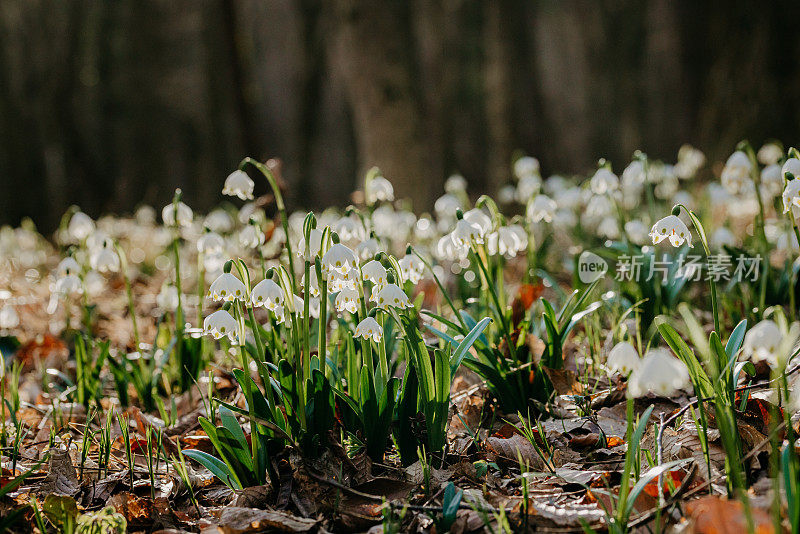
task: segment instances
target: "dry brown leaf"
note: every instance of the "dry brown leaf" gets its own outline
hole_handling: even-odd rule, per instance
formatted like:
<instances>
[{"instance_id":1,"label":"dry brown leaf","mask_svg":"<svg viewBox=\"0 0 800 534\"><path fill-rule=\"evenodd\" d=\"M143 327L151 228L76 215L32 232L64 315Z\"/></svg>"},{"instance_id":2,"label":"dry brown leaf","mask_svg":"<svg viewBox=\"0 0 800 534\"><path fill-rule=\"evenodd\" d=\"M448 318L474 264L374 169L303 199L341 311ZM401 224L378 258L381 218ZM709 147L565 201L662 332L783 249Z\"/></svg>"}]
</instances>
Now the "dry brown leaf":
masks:
<instances>
[{"instance_id":1,"label":"dry brown leaf","mask_svg":"<svg viewBox=\"0 0 800 534\"><path fill-rule=\"evenodd\" d=\"M49 462L48 473L46 477L36 492L41 495L48 495L53 494L74 497L80 489L80 484L78 480L77 474L68 452L56 449L52 451Z\"/></svg>"},{"instance_id":2,"label":"dry brown leaf","mask_svg":"<svg viewBox=\"0 0 800 534\"><path fill-rule=\"evenodd\" d=\"M688 502L685 506L685 510L690 520L687 532L695 534L739 534L748 531L747 522L741 502L726 499L716 496L707 496L696 500ZM752 521L757 534L766 534L774 532L771 516L766 511L756 508L751 508Z\"/></svg>"},{"instance_id":3,"label":"dry brown leaf","mask_svg":"<svg viewBox=\"0 0 800 534\"><path fill-rule=\"evenodd\" d=\"M297 517L285 512L274 510L264 510L232 506L224 509L220 516L216 531L223 534L239 534L263 532L303 533L308 532L315 528L317 524L316 520ZM203 532L214 532L210 529Z\"/></svg>"}]
</instances>

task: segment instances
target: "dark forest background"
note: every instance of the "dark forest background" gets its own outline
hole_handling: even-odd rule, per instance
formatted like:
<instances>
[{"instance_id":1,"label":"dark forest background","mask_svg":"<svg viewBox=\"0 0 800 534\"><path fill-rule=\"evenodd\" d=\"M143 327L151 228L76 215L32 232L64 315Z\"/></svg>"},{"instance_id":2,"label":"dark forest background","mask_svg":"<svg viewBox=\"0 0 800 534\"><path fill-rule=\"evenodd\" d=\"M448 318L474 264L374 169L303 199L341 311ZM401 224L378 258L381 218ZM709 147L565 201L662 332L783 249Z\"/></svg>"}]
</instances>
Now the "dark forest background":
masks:
<instances>
[{"instance_id":1,"label":"dark forest background","mask_svg":"<svg viewBox=\"0 0 800 534\"><path fill-rule=\"evenodd\" d=\"M165 204L179 185L191 207L206 209L219 200L222 181L244 155L281 158L291 206L309 208L345 202L366 168L378 164L399 192L421 208L431 205L448 174L461 171L475 192L491 191L508 179L512 153L518 149L541 159L544 173L588 171L599 156L609 157L620 170L637 147L656 157L673 159L680 144L690 142L714 158L724 158L740 139L797 141L800 123L799 3L786 1L592 0L0 0L0 224L29 216L50 230L68 205L77 203L90 214L131 211L138 203Z\"/></svg>"}]
</instances>

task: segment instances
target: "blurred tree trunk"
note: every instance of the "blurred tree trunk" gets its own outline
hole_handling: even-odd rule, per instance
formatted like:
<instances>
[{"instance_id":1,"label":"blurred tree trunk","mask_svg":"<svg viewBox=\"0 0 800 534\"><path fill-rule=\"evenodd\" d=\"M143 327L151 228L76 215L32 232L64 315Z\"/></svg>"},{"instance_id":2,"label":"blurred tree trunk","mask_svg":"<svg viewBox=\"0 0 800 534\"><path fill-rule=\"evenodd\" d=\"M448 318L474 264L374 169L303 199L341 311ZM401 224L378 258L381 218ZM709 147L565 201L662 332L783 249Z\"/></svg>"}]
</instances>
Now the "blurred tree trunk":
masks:
<instances>
[{"instance_id":1,"label":"blurred tree trunk","mask_svg":"<svg viewBox=\"0 0 800 534\"><path fill-rule=\"evenodd\" d=\"M359 162L362 171L376 164L394 184L398 198L410 198L417 209L429 207L441 188L443 173L435 141L425 128L424 109L415 82L414 48L410 33L410 5L401 0L337 0L331 13L333 60L341 75L353 115Z\"/></svg>"},{"instance_id":2,"label":"blurred tree trunk","mask_svg":"<svg viewBox=\"0 0 800 534\"><path fill-rule=\"evenodd\" d=\"M500 186L510 180L511 156L514 149L513 143L512 92L513 88L512 69L512 47L509 22L513 16L513 7L506 1L499 0L485 3L485 21L484 36L486 57L485 62L485 94L488 135L488 181L486 189L491 193L496 192Z\"/></svg>"}]
</instances>

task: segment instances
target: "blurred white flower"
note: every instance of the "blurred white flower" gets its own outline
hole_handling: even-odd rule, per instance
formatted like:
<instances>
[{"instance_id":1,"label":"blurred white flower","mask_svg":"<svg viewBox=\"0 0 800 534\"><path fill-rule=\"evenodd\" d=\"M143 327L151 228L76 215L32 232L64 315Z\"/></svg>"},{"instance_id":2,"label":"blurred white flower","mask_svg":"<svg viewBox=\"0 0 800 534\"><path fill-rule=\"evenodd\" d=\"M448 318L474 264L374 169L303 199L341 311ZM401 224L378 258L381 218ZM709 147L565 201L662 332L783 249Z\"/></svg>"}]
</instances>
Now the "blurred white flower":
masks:
<instances>
[{"instance_id":1,"label":"blurred white flower","mask_svg":"<svg viewBox=\"0 0 800 534\"><path fill-rule=\"evenodd\" d=\"M382 176L378 175L367 181L365 185L365 193L367 204L372 205L379 201L390 202L394 200L394 190L391 182Z\"/></svg>"},{"instance_id":2,"label":"blurred white flower","mask_svg":"<svg viewBox=\"0 0 800 534\"><path fill-rule=\"evenodd\" d=\"M79 210L78 212L74 213L70 220L68 227L68 231L71 236L78 241L82 241L90 236L95 229L95 223L89 216Z\"/></svg>"},{"instance_id":3,"label":"blurred white flower","mask_svg":"<svg viewBox=\"0 0 800 534\"><path fill-rule=\"evenodd\" d=\"M447 193L437 199L434 204L434 210L436 213L438 218L442 219L455 218L456 216L456 211L461 207L461 203L457 197L451 194Z\"/></svg>"},{"instance_id":4,"label":"blurred white flower","mask_svg":"<svg viewBox=\"0 0 800 534\"><path fill-rule=\"evenodd\" d=\"M177 217L175 204L171 202L162 209L162 219L165 225L172 227L174 226L187 227L192 224L193 216L193 212L189 206L182 202L177 202Z\"/></svg>"},{"instance_id":5,"label":"blurred white flower","mask_svg":"<svg viewBox=\"0 0 800 534\"><path fill-rule=\"evenodd\" d=\"M761 190L764 195L770 198L774 198L781 194L784 186L784 180L781 167L777 164L770 164L761 170Z\"/></svg>"},{"instance_id":6,"label":"blurred white flower","mask_svg":"<svg viewBox=\"0 0 800 534\"><path fill-rule=\"evenodd\" d=\"M742 357L755 362L764 361L774 368L780 367L786 364L787 359L794 350L800 331L800 324L794 323L785 331L774 321L765 318L746 333L742 348ZM784 330L787 324L784 322Z\"/></svg>"},{"instance_id":7,"label":"blurred white flower","mask_svg":"<svg viewBox=\"0 0 800 534\"><path fill-rule=\"evenodd\" d=\"M723 248L725 246L734 246L736 239L733 233L726 227L720 227L713 233L710 240L710 244L712 248L719 249Z\"/></svg>"},{"instance_id":8,"label":"blurred white flower","mask_svg":"<svg viewBox=\"0 0 800 534\"><path fill-rule=\"evenodd\" d=\"M777 143L766 143L757 151L757 160L764 165L772 165L777 163L783 156L783 150Z\"/></svg>"},{"instance_id":9,"label":"blurred white flower","mask_svg":"<svg viewBox=\"0 0 800 534\"><path fill-rule=\"evenodd\" d=\"M74 258L70 256L65 258L61 260L56 269L57 276L64 276L70 274L77 274L81 272L80 266Z\"/></svg>"},{"instance_id":10,"label":"blurred white flower","mask_svg":"<svg viewBox=\"0 0 800 534\"><path fill-rule=\"evenodd\" d=\"M354 337L358 338L369 339L371 338L375 343L380 342L383 336L383 330L376 320L372 317L367 317L358 324L356 328Z\"/></svg>"},{"instance_id":11,"label":"blurred white flower","mask_svg":"<svg viewBox=\"0 0 800 534\"><path fill-rule=\"evenodd\" d=\"M236 170L229 175L226 179L222 190L222 194L230 196L235 196L243 200L253 200L254 181L250 178L246 172L242 170Z\"/></svg>"},{"instance_id":12,"label":"blurred white flower","mask_svg":"<svg viewBox=\"0 0 800 534\"><path fill-rule=\"evenodd\" d=\"M78 294L82 293L82 284L80 278L74 274L66 274L66 275L58 279L55 284L54 289L55 293L65 296L73 294Z\"/></svg>"},{"instance_id":13,"label":"blurred white flower","mask_svg":"<svg viewBox=\"0 0 800 534\"><path fill-rule=\"evenodd\" d=\"M312 297L317 298L320 296L319 283L316 274L313 269L309 273L310 286L307 285L307 281L304 273L301 281L300 286L303 291L308 287L308 294Z\"/></svg>"},{"instance_id":14,"label":"blurred white flower","mask_svg":"<svg viewBox=\"0 0 800 534\"><path fill-rule=\"evenodd\" d=\"M680 218L674 215L669 215L656 222L651 229L650 236L654 244L658 244L663 240L668 238L670 242L675 248L686 242L692 248L691 235L687 226Z\"/></svg>"},{"instance_id":15,"label":"blurred white flower","mask_svg":"<svg viewBox=\"0 0 800 534\"><path fill-rule=\"evenodd\" d=\"M236 300L246 301L246 287L237 277L230 273L222 273L211 285L208 292L209 297L216 301L232 302Z\"/></svg>"},{"instance_id":16,"label":"blurred white flower","mask_svg":"<svg viewBox=\"0 0 800 534\"><path fill-rule=\"evenodd\" d=\"M628 342L620 342L615 345L609 353L607 360L607 365L610 371L619 373L626 376L639 368L641 361L638 353L633 345Z\"/></svg>"},{"instance_id":17,"label":"blurred white flower","mask_svg":"<svg viewBox=\"0 0 800 534\"><path fill-rule=\"evenodd\" d=\"M337 233L342 241L345 242L360 241L364 239L365 235L364 227L356 216L345 217L338 218L331 226L331 230Z\"/></svg>"},{"instance_id":18,"label":"blurred white flower","mask_svg":"<svg viewBox=\"0 0 800 534\"><path fill-rule=\"evenodd\" d=\"M233 218L225 211L221 209L216 209L207 215L202 224L213 232L220 233L225 233L229 232L233 229L234 223Z\"/></svg>"},{"instance_id":19,"label":"blurred white flower","mask_svg":"<svg viewBox=\"0 0 800 534\"><path fill-rule=\"evenodd\" d=\"M740 192L744 186L749 180L752 167L751 161L743 151L735 151L728 159L723 169L721 176L721 183L729 193L736 194Z\"/></svg>"},{"instance_id":20,"label":"blurred white flower","mask_svg":"<svg viewBox=\"0 0 800 534\"><path fill-rule=\"evenodd\" d=\"M515 193L515 197L518 202L522 204L527 204L531 197L537 194L541 190L542 180L538 174L532 174L520 178Z\"/></svg>"},{"instance_id":21,"label":"blurred white flower","mask_svg":"<svg viewBox=\"0 0 800 534\"><path fill-rule=\"evenodd\" d=\"M544 194L540 194L535 196L533 200L527 205L526 214L529 221L536 223L542 221L548 223L552 222L557 206L556 202Z\"/></svg>"},{"instance_id":22,"label":"blurred white flower","mask_svg":"<svg viewBox=\"0 0 800 534\"><path fill-rule=\"evenodd\" d=\"M215 254L223 251L225 244L225 240L218 234L212 231L209 231L200 236L197 241L197 251L206 254Z\"/></svg>"},{"instance_id":23,"label":"blurred white flower","mask_svg":"<svg viewBox=\"0 0 800 534\"><path fill-rule=\"evenodd\" d=\"M447 193L458 193L466 191L467 187L467 182L463 176L459 174L454 174L447 178L444 185L444 188Z\"/></svg>"},{"instance_id":24,"label":"blurred white flower","mask_svg":"<svg viewBox=\"0 0 800 534\"><path fill-rule=\"evenodd\" d=\"M10 304L5 304L0 310L0 329L11 329L16 327L19 325L20 321L18 314L14 306Z\"/></svg>"},{"instance_id":25,"label":"blurred white flower","mask_svg":"<svg viewBox=\"0 0 800 534\"><path fill-rule=\"evenodd\" d=\"M513 168L514 176L519 180L529 176L538 175L540 171L540 165L538 160L533 157L526 156L518 158L514 163Z\"/></svg>"},{"instance_id":26,"label":"blurred white flower","mask_svg":"<svg viewBox=\"0 0 800 534\"><path fill-rule=\"evenodd\" d=\"M179 301L179 296L177 288L173 285L169 284L164 284L156 298L156 302L159 308L166 311L173 312L178 309Z\"/></svg>"},{"instance_id":27,"label":"blurred white flower","mask_svg":"<svg viewBox=\"0 0 800 534\"><path fill-rule=\"evenodd\" d=\"M592 192L596 195L604 195L612 192L618 189L619 185L619 178L611 171L604 167L600 167L591 178L590 185Z\"/></svg>"},{"instance_id":28,"label":"blurred white flower","mask_svg":"<svg viewBox=\"0 0 800 534\"><path fill-rule=\"evenodd\" d=\"M678 161L675 166L674 170L677 177L684 180L693 178L701 167L705 164L706 158L702 151L684 143L680 148L678 152Z\"/></svg>"},{"instance_id":29,"label":"blurred white flower","mask_svg":"<svg viewBox=\"0 0 800 534\"><path fill-rule=\"evenodd\" d=\"M635 219L625 223L624 227L626 235L627 235L631 242L637 245L642 245L646 243L649 236L648 228L642 220Z\"/></svg>"},{"instance_id":30,"label":"blurred white flower","mask_svg":"<svg viewBox=\"0 0 800 534\"><path fill-rule=\"evenodd\" d=\"M670 352L663 348L655 348L648 351L638 367L630 375L627 386L627 394L632 397L640 397L650 392L663 397L669 397L689 384L689 374L685 364L673 356Z\"/></svg>"},{"instance_id":31,"label":"blurred white flower","mask_svg":"<svg viewBox=\"0 0 800 534\"><path fill-rule=\"evenodd\" d=\"M381 247L378 241L373 236L372 238L367 239L356 245L354 250L360 260L367 260L372 258L381 251Z\"/></svg>"},{"instance_id":32,"label":"blurred white flower","mask_svg":"<svg viewBox=\"0 0 800 534\"><path fill-rule=\"evenodd\" d=\"M114 250L107 246L104 246L91 254L90 259L90 264L93 269L99 272L115 272L119 271L120 265L120 259Z\"/></svg>"},{"instance_id":33,"label":"blurred white flower","mask_svg":"<svg viewBox=\"0 0 800 534\"><path fill-rule=\"evenodd\" d=\"M255 249L265 243L265 234L259 227L253 224L248 224L238 233L238 240L241 246L245 248Z\"/></svg>"},{"instance_id":34,"label":"blurred white flower","mask_svg":"<svg viewBox=\"0 0 800 534\"><path fill-rule=\"evenodd\" d=\"M224 310L218 310L205 318L203 325L204 333L211 335L215 340L227 336L233 345L237 343L237 334L238 326L235 320L231 314Z\"/></svg>"}]
</instances>

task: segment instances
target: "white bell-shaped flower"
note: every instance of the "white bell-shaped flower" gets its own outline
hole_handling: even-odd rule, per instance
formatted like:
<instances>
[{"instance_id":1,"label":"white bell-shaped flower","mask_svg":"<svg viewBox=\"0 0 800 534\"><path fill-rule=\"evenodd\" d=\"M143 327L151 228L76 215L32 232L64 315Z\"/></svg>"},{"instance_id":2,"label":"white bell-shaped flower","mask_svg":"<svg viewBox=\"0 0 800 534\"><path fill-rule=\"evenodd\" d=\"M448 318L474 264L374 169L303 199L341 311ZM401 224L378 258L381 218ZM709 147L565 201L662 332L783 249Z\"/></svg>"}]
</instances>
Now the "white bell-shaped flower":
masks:
<instances>
[{"instance_id":1,"label":"white bell-shaped flower","mask_svg":"<svg viewBox=\"0 0 800 534\"><path fill-rule=\"evenodd\" d=\"M490 232L492 227L492 220L485 212L480 209L475 208L470 210L469 210L463 214L464 219L479 227L481 231L481 235L484 236Z\"/></svg>"},{"instance_id":2,"label":"white bell-shaped flower","mask_svg":"<svg viewBox=\"0 0 800 534\"><path fill-rule=\"evenodd\" d=\"M229 175L226 179L222 190L222 194L230 196L235 196L243 200L253 200L254 182L244 170L236 170Z\"/></svg>"},{"instance_id":3,"label":"white bell-shaped flower","mask_svg":"<svg viewBox=\"0 0 800 534\"><path fill-rule=\"evenodd\" d=\"M777 367L778 363L786 356L782 354L783 342L783 335L778 325L773 320L762 320L746 333L742 348L744 357L754 362L765 361L772 367Z\"/></svg>"},{"instance_id":4,"label":"white bell-shaped flower","mask_svg":"<svg viewBox=\"0 0 800 534\"><path fill-rule=\"evenodd\" d=\"M381 263L376 260L372 260L361 266L361 271L363 278L378 286L384 286L387 282L387 270Z\"/></svg>"},{"instance_id":5,"label":"white bell-shaped flower","mask_svg":"<svg viewBox=\"0 0 800 534\"><path fill-rule=\"evenodd\" d=\"M254 286L251 292L250 302L255 307L263 306L275 312L279 308L283 306L285 295L283 290L280 285L271 279L265 279Z\"/></svg>"},{"instance_id":6,"label":"white bell-shaped flower","mask_svg":"<svg viewBox=\"0 0 800 534\"><path fill-rule=\"evenodd\" d=\"M689 374L685 364L663 348L655 348L648 351L638 367L630 375L627 386L627 392L629 396L636 398L651 392L663 397L670 397L677 391L689 385Z\"/></svg>"},{"instance_id":7,"label":"white bell-shaped flower","mask_svg":"<svg viewBox=\"0 0 800 534\"><path fill-rule=\"evenodd\" d=\"M483 230L477 225L472 223L465 219L457 220L456 227L450 235L453 242L457 247L468 249L472 243L483 244Z\"/></svg>"},{"instance_id":8,"label":"white bell-shaped flower","mask_svg":"<svg viewBox=\"0 0 800 534\"><path fill-rule=\"evenodd\" d=\"M383 336L383 330L377 321L372 317L368 317L359 322L356 328L354 336L355 338L372 339L375 343L380 342Z\"/></svg>"},{"instance_id":9,"label":"white bell-shaped flower","mask_svg":"<svg viewBox=\"0 0 800 534\"><path fill-rule=\"evenodd\" d=\"M543 221L547 223L552 222L557 207L557 203L549 197L543 194L539 194L527 205L526 214L529 221L536 223Z\"/></svg>"},{"instance_id":10,"label":"white bell-shaped flower","mask_svg":"<svg viewBox=\"0 0 800 534\"><path fill-rule=\"evenodd\" d=\"M784 208L784 212L788 212L791 209L794 216L796 218L800 217L800 176L787 182L786 186L782 194L782 199Z\"/></svg>"},{"instance_id":11,"label":"white bell-shaped flower","mask_svg":"<svg viewBox=\"0 0 800 534\"><path fill-rule=\"evenodd\" d=\"M331 224L331 229L339 235L340 239L344 242L360 241L364 239L365 235L364 227L356 216L351 216L347 217L341 217Z\"/></svg>"},{"instance_id":12,"label":"white bell-shaped flower","mask_svg":"<svg viewBox=\"0 0 800 534\"><path fill-rule=\"evenodd\" d=\"M375 301L378 307L385 309L391 307L403 309L404 308L412 307L408 297L398 285L394 284L388 284L379 290L375 297Z\"/></svg>"},{"instance_id":13,"label":"white bell-shaped flower","mask_svg":"<svg viewBox=\"0 0 800 534\"><path fill-rule=\"evenodd\" d=\"M409 281L413 284L417 284L422 279L422 275L424 271L424 263L418 257L413 254L407 254L398 261L403 279Z\"/></svg>"},{"instance_id":14,"label":"white bell-shaped flower","mask_svg":"<svg viewBox=\"0 0 800 534\"><path fill-rule=\"evenodd\" d=\"M234 220L224 209L216 209L208 214L203 221L203 225L208 228L213 232L222 233L230 232L234 226Z\"/></svg>"},{"instance_id":15,"label":"white bell-shaped flower","mask_svg":"<svg viewBox=\"0 0 800 534\"><path fill-rule=\"evenodd\" d=\"M209 297L216 301L232 302L236 300L242 301L246 301L246 287L237 277L230 273L222 273L211 285L208 292Z\"/></svg>"},{"instance_id":16,"label":"white bell-shaped flower","mask_svg":"<svg viewBox=\"0 0 800 534\"><path fill-rule=\"evenodd\" d=\"M332 294L339 292L345 289L356 290L358 281L357 276L357 269L350 269L347 273L343 273L334 270L329 273L328 286L328 292Z\"/></svg>"},{"instance_id":17,"label":"white bell-shaped flower","mask_svg":"<svg viewBox=\"0 0 800 534\"><path fill-rule=\"evenodd\" d=\"M81 269L79 264L74 258L70 256L65 258L61 260L56 269L56 273L59 277L68 275L69 274L75 274L80 273Z\"/></svg>"},{"instance_id":18,"label":"white bell-shaped flower","mask_svg":"<svg viewBox=\"0 0 800 534\"><path fill-rule=\"evenodd\" d=\"M105 246L93 252L90 257L90 262L91 268L101 273L108 272L117 272L120 268L120 259L114 250L110 246Z\"/></svg>"},{"instance_id":19,"label":"white bell-shaped flower","mask_svg":"<svg viewBox=\"0 0 800 534\"><path fill-rule=\"evenodd\" d=\"M220 339L226 335L234 345L237 341L237 334L238 326L236 321L230 313L224 310L218 310L205 318L203 325L204 333L210 335L215 339Z\"/></svg>"},{"instance_id":20,"label":"white bell-shaped flower","mask_svg":"<svg viewBox=\"0 0 800 534\"><path fill-rule=\"evenodd\" d=\"M363 260L367 260L374 257L377 253L381 251L382 249L378 241L374 237L365 240L355 246L354 250L359 259Z\"/></svg>"},{"instance_id":21,"label":"white bell-shaped flower","mask_svg":"<svg viewBox=\"0 0 800 534\"><path fill-rule=\"evenodd\" d=\"M174 203L171 202L162 209L162 220L165 225L172 227L176 226L187 227L192 224L193 216L193 212L189 206L182 202L177 202L177 211Z\"/></svg>"},{"instance_id":22,"label":"white bell-shaped flower","mask_svg":"<svg viewBox=\"0 0 800 534\"><path fill-rule=\"evenodd\" d=\"M516 200L522 204L527 204L529 200L539 192L542 186L542 179L537 173L520 178L514 194Z\"/></svg>"},{"instance_id":23,"label":"white bell-shaped flower","mask_svg":"<svg viewBox=\"0 0 800 534\"><path fill-rule=\"evenodd\" d=\"M309 248L308 255L306 255L306 245L305 236L301 236L295 251L296 255L312 263L314 262L314 258L319 254L321 247L321 243L323 232L321 229L311 229L309 235Z\"/></svg>"},{"instance_id":24,"label":"white bell-shaped flower","mask_svg":"<svg viewBox=\"0 0 800 534\"><path fill-rule=\"evenodd\" d=\"M620 342L615 345L609 353L607 360L607 365L610 371L619 373L626 376L637 369L641 365L641 360L638 353L633 345L628 342Z\"/></svg>"},{"instance_id":25,"label":"white bell-shaped flower","mask_svg":"<svg viewBox=\"0 0 800 534\"><path fill-rule=\"evenodd\" d=\"M55 284L54 289L55 293L65 296L82 293L82 284L80 278L74 274L66 274L66 275L58 279Z\"/></svg>"},{"instance_id":26,"label":"white bell-shaped flower","mask_svg":"<svg viewBox=\"0 0 800 534\"><path fill-rule=\"evenodd\" d=\"M336 295L335 304L336 310L340 313L346 310L352 313L356 313L359 306L359 293L357 290L345 287Z\"/></svg>"},{"instance_id":27,"label":"white bell-shaped flower","mask_svg":"<svg viewBox=\"0 0 800 534\"><path fill-rule=\"evenodd\" d=\"M353 251L342 243L336 243L329 248L322 258L322 266L328 272L333 271L337 271L343 274L357 267L358 261Z\"/></svg>"},{"instance_id":28,"label":"white bell-shaped flower","mask_svg":"<svg viewBox=\"0 0 800 534\"><path fill-rule=\"evenodd\" d=\"M655 245L668 238L670 242L675 248L681 245L685 242L692 248L691 235L687 226L677 215L669 215L656 222L652 227L649 235Z\"/></svg>"}]
</instances>

